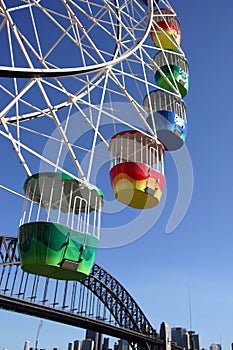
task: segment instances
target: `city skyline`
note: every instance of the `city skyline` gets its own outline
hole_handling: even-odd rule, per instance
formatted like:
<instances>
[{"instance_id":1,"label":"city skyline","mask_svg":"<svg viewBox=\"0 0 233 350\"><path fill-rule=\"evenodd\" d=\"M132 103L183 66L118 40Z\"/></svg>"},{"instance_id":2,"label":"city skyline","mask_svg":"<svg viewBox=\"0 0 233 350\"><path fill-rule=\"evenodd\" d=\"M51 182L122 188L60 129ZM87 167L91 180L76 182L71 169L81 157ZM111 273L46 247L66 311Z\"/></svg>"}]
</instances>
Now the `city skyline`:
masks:
<instances>
[{"instance_id":1,"label":"city skyline","mask_svg":"<svg viewBox=\"0 0 233 350\"><path fill-rule=\"evenodd\" d=\"M68 342L67 347L64 349L54 346L50 349L44 347L40 347L36 348L32 346L30 341L26 340L23 347L23 350L127 350L132 349L128 341L121 339L113 338L94 331L88 330L83 330L85 334L85 338L81 340L82 339L76 339L72 341ZM166 322L162 322L160 326L160 338L165 340L165 344L167 342L167 345L172 343L177 345L183 350L222 350L222 345L218 343L212 343L206 348L202 348L200 339L201 335L193 330L188 330L187 328L179 327L172 327L171 330ZM19 350L21 349L9 349L5 346L2 350ZM170 344L168 348L166 345L164 345L164 350L170 349ZM0 343L1 345L1 338Z\"/></svg>"},{"instance_id":2,"label":"city skyline","mask_svg":"<svg viewBox=\"0 0 233 350\"><path fill-rule=\"evenodd\" d=\"M183 350L222 350L221 344L217 343L211 343L208 348L203 348L200 341L201 335L197 333L193 330L188 330L187 328L179 327L172 327L171 330L166 322L162 322L160 326L160 338L164 340L164 345L163 350L167 350L170 349L170 344L172 343L178 345ZM101 333L89 330L84 330L85 334L85 338L83 340L77 339L69 342L66 349L62 349L58 347L53 347L51 350L127 350L132 349L128 341L122 339L118 339L118 340L108 336L105 336ZM37 348L30 346L30 341L25 341L23 350L50 350L46 348L40 347ZM110 348L110 343L112 344Z\"/></svg>"}]
</instances>

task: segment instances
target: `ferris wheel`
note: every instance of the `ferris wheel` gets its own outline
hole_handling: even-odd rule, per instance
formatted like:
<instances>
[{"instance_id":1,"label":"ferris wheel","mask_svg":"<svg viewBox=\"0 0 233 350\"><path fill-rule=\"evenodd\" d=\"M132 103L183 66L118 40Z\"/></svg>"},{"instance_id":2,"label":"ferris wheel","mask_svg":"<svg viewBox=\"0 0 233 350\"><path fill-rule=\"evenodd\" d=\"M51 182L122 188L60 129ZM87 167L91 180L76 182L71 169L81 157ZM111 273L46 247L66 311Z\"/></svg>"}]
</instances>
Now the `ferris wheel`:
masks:
<instances>
[{"instance_id":1,"label":"ferris wheel","mask_svg":"<svg viewBox=\"0 0 233 350\"><path fill-rule=\"evenodd\" d=\"M6 35L8 43L8 50L4 50L0 68L1 76L24 77L57 77L95 71L105 67L110 63L114 64L128 57L146 38L151 28L152 16L147 14L140 2L126 1L119 0L87 1L62 0L55 3L43 0L12 0L2 0L0 5L1 25L1 41Z\"/></svg>"},{"instance_id":2,"label":"ferris wheel","mask_svg":"<svg viewBox=\"0 0 233 350\"><path fill-rule=\"evenodd\" d=\"M55 2L43 0L0 0L0 41L6 49L0 59L0 136L3 146L14 150L14 162L18 163L17 177L25 179L23 190L12 186L15 182L3 176L0 182L0 189L24 197L24 203L19 228L19 246L22 268L28 272L61 279L83 279L88 275L94 262L101 231L101 209L103 205L105 181L100 186L92 182L92 174L98 164L98 158L110 159L110 180L116 199L129 206L137 209L152 208L159 203L164 188L164 168L163 159L166 152L182 147L187 133L187 121L183 98L189 90L188 63L180 46L181 39L180 24L175 11L167 0L156 1L134 0L63 0Z\"/></svg>"}]
</instances>

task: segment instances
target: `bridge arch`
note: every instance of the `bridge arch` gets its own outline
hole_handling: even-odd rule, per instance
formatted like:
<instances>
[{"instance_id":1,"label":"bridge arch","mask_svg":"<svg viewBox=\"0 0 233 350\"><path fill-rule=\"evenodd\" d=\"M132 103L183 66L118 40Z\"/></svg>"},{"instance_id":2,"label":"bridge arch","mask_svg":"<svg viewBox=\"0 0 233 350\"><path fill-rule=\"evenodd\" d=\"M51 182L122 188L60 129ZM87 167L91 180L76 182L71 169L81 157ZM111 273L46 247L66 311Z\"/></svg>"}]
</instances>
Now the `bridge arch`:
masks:
<instances>
[{"instance_id":1,"label":"bridge arch","mask_svg":"<svg viewBox=\"0 0 233 350\"><path fill-rule=\"evenodd\" d=\"M158 337L156 332L136 302L124 287L109 273L97 264L94 265L90 275L83 281L61 281L30 274L23 272L20 266L18 251L17 247L18 243L16 237L6 236L0 236L0 308L28 314L64 323L83 328L88 328L97 331L101 329L103 333L127 340L131 343L141 344L143 347L161 349L162 342Z\"/></svg>"}]
</instances>

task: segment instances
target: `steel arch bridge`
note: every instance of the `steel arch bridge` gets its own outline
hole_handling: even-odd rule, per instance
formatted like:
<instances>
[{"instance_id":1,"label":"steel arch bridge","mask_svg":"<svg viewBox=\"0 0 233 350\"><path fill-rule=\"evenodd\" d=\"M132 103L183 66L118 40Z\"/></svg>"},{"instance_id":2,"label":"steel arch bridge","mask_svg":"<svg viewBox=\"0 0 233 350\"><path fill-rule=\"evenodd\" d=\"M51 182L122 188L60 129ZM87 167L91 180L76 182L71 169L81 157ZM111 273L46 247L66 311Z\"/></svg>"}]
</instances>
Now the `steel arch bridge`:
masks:
<instances>
[{"instance_id":1,"label":"steel arch bridge","mask_svg":"<svg viewBox=\"0 0 233 350\"><path fill-rule=\"evenodd\" d=\"M137 345L140 349L145 348L149 349L162 350L164 342L159 338L157 333L137 304L127 291L118 281L99 265L95 264L89 277L83 281L61 281L30 274L23 272L20 266L17 244L17 238L9 236L0 236L0 308L43 318L78 327L92 330L115 337L128 340L133 345Z\"/></svg>"}]
</instances>

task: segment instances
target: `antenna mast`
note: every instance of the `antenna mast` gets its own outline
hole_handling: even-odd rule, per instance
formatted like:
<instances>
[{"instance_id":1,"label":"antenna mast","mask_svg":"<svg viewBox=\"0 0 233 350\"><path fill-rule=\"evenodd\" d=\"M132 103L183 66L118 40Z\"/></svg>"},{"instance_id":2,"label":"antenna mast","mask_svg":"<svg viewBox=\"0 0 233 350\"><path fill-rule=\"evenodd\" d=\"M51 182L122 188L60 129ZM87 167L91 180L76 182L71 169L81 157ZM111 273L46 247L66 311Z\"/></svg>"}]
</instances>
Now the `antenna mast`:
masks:
<instances>
[{"instance_id":1,"label":"antenna mast","mask_svg":"<svg viewBox=\"0 0 233 350\"><path fill-rule=\"evenodd\" d=\"M38 327L36 339L35 346L35 350L38 350L38 340L40 332L41 329L43 325L43 321L41 320Z\"/></svg>"},{"instance_id":2,"label":"antenna mast","mask_svg":"<svg viewBox=\"0 0 233 350\"><path fill-rule=\"evenodd\" d=\"M192 330L192 321L191 306L191 298L190 285L188 288L188 292L189 306L189 316L190 326L190 330Z\"/></svg>"}]
</instances>

